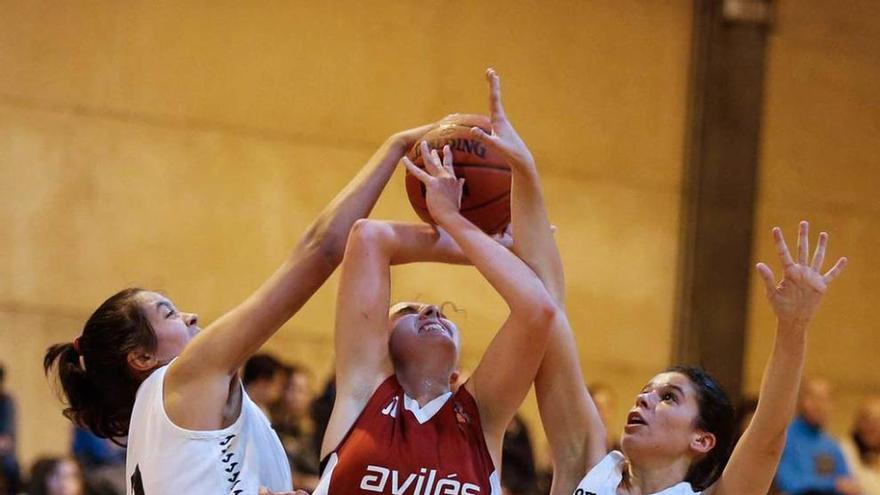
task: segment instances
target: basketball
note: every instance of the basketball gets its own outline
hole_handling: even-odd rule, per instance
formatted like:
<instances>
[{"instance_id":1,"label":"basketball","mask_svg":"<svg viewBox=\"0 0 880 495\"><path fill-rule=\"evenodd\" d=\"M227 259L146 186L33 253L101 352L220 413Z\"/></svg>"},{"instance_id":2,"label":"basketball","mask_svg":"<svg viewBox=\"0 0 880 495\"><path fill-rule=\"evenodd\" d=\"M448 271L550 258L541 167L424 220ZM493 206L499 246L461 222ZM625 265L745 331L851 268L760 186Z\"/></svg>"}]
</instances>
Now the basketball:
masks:
<instances>
[{"instance_id":1,"label":"basketball","mask_svg":"<svg viewBox=\"0 0 880 495\"><path fill-rule=\"evenodd\" d=\"M453 114L440 121L440 126L427 133L421 140L427 141L428 147L442 152L443 146L449 145L452 152L455 176L465 179L460 210L462 215L486 233L493 234L503 231L510 221L511 171L505 160L485 144L482 139L471 134L470 127L479 127L487 133L492 132L489 118L483 115L463 114ZM434 224L426 205L424 185L414 176L407 171L405 183L407 194L415 211L423 221ZM408 153L408 158L417 166L424 169L424 162L417 142Z\"/></svg>"}]
</instances>

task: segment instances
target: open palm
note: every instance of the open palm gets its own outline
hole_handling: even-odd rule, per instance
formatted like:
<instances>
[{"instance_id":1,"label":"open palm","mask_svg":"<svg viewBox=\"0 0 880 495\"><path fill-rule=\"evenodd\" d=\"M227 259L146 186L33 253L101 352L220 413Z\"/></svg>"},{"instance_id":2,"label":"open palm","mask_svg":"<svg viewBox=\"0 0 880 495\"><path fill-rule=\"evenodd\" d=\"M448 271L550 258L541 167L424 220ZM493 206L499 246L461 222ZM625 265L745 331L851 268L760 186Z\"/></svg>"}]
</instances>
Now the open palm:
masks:
<instances>
[{"instance_id":1,"label":"open palm","mask_svg":"<svg viewBox=\"0 0 880 495\"><path fill-rule=\"evenodd\" d=\"M842 256L825 275L821 273L828 242L828 234L824 232L820 233L818 243L812 261L808 261L809 247L809 225L805 220L799 224L798 245L798 260L794 261L782 235L781 229L774 227L772 233L777 252L783 267L783 278L778 283L772 270L765 263L758 263L756 267L765 284L767 297L777 317L782 321L797 322L809 322L814 315L828 286L843 271L848 259Z\"/></svg>"},{"instance_id":2,"label":"open palm","mask_svg":"<svg viewBox=\"0 0 880 495\"><path fill-rule=\"evenodd\" d=\"M486 72L486 77L489 84L490 116L492 127L492 133L488 134L477 126L470 129L472 133L497 150L509 160L511 166L521 166L534 167L534 159L531 153L506 116L501 98L500 78L493 68L489 68Z\"/></svg>"}]
</instances>

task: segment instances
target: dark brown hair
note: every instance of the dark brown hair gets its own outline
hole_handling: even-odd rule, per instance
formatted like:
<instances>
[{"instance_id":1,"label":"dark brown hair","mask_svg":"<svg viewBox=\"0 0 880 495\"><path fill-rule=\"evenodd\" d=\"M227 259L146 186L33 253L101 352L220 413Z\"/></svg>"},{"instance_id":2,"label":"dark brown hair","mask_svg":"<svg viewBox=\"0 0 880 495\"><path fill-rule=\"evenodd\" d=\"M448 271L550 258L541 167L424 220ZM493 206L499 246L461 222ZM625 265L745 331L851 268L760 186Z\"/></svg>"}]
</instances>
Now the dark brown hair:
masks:
<instances>
[{"instance_id":1,"label":"dark brown hair","mask_svg":"<svg viewBox=\"0 0 880 495\"><path fill-rule=\"evenodd\" d=\"M720 476L725 468L734 447L736 438L736 423L734 409L728 397L718 382L701 368L690 366L674 366L665 371L679 373L688 378L697 393L698 413L695 427L715 435L715 446L704 456L690 466L685 479L697 491L703 491L713 484Z\"/></svg>"},{"instance_id":2,"label":"dark brown hair","mask_svg":"<svg viewBox=\"0 0 880 495\"><path fill-rule=\"evenodd\" d=\"M64 415L74 423L87 429L99 437L109 438L115 441L127 436L131 414L137 390L142 380L133 373L128 364L128 354L138 348L153 350L156 345L156 337L147 317L135 297L145 290L138 288L127 288L115 294L101 304L86 322L80 337L72 343L55 344L49 347L44 358L44 370L48 377L55 368L65 404Z\"/></svg>"}]
</instances>

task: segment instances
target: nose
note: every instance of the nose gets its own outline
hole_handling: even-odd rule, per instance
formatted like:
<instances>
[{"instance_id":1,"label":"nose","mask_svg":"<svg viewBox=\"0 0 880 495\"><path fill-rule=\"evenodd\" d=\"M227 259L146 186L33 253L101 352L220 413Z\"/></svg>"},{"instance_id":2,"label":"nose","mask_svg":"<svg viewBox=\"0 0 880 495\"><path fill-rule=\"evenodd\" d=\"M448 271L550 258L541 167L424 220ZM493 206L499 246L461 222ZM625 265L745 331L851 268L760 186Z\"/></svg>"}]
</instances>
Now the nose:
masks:
<instances>
[{"instance_id":1,"label":"nose","mask_svg":"<svg viewBox=\"0 0 880 495\"><path fill-rule=\"evenodd\" d=\"M435 305L429 305L431 304L423 306L419 313L419 317L423 319L428 318L434 318L439 319L440 313L439 308Z\"/></svg>"},{"instance_id":2,"label":"nose","mask_svg":"<svg viewBox=\"0 0 880 495\"><path fill-rule=\"evenodd\" d=\"M636 406L646 409L651 409L651 398L654 392L648 391L642 392L637 395L636 400Z\"/></svg>"},{"instance_id":3,"label":"nose","mask_svg":"<svg viewBox=\"0 0 880 495\"><path fill-rule=\"evenodd\" d=\"M184 320L187 326L192 326L197 324L198 322L198 318L197 314L189 313L184 313Z\"/></svg>"}]
</instances>

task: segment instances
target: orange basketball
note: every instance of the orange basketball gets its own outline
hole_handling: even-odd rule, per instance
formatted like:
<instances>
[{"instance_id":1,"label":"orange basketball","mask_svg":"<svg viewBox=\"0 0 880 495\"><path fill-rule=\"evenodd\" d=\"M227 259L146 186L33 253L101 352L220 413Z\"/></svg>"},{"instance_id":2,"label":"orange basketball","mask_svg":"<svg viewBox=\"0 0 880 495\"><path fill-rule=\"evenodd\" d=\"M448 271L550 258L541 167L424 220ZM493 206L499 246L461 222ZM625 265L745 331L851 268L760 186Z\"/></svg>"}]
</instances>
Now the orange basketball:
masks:
<instances>
[{"instance_id":1,"label":"orange basketball","mask_svg":"<svg viewBox=\"0 0 880 495\"><path fill-rule=\"evenodd\" d=\"M506 162L500 155L489 148L480 138L473 136L470 132L471 127L479 127L488 133L492 132L489 118L483 115L461 114L454 114L443 119L440 126L427 133L421 140L427 141L428 147L442 153L443 146L448 144L453 152L453 162L456 176L465 179L462 197L461 214L486 233L492 234L501 232L510 223L510 206L511 172ZM409 199L415 211L421 219L429 223L435 223L427 210L424 185L414 176L407 172L406 177L406 188ZM416 166L424 168L418 141L407 155Z\"/></svg>"}]
</instances>

